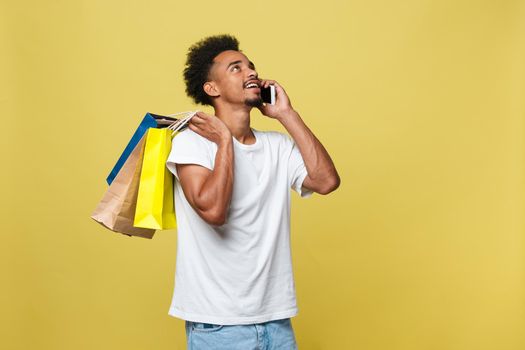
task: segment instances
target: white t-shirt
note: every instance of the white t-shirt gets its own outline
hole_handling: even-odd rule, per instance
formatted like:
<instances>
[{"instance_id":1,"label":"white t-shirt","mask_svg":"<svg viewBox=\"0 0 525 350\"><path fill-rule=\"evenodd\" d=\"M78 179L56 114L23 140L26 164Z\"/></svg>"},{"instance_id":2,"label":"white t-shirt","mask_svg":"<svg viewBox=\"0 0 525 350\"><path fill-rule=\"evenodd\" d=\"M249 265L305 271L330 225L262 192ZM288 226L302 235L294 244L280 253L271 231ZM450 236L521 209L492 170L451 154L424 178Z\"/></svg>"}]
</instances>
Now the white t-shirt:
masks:
<instances>
[{"instance_id":1,"label":"white t-shirt","mask_svg":"<svg viewBox=\"0 0 525 350\"><path fill-rule=\"evenodd\" d=\"M233 137L234 169L234 179L231 203L225 224L220 226L209 225L199 216L186 199L178 179L175 164L197 164L213 170L218 145L189 129L182 131L174 137L166 167L176 176L174 194L178 237L174 293L168 314L188 321L227 325L258 323L295 316L298 312L290 248L290 189L297 191L301 197L310 197L313 192L301 186L307 173L302 157L292 138L285 134L273 131L259 131L252 128L257 141L250 145L242 144Z\"/></svg>"}]
</instances>

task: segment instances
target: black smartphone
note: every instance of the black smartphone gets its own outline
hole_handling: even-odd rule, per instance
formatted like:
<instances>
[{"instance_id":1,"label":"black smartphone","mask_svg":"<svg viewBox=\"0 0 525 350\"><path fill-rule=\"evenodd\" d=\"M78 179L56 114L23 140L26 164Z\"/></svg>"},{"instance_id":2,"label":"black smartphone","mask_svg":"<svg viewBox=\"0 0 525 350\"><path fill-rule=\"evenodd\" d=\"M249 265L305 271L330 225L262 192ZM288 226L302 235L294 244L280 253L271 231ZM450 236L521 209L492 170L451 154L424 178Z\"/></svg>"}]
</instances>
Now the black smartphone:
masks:
<instances>
[{"instance_id":1,"label":"black smartphone","mask_svg":"<svg viewBox=\"0 0 525 350\"><path fill-rule=\"evenodd\" d=\"M261 91L261 97L264 103L275 104L275 87L274 85L270 85L266 88L262 88Z\"/></svg>"}]
</instances>

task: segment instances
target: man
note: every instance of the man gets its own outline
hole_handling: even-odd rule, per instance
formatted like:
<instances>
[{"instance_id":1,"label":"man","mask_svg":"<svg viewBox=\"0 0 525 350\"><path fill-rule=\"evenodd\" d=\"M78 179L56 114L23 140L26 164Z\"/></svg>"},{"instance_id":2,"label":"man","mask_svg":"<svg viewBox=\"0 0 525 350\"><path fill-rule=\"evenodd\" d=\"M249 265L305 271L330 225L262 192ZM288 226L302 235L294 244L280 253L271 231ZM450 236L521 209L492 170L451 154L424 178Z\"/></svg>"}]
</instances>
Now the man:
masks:
<instances>
[{"instance_id":1,"label":"man","mask_svg":"<svg viewBox=\"0 0 525 350\"><path fill-rule=\"evenodd\" d=\"M254 65L239 49L237 39L229 34L204 38L189 49L184 75L187 93L196 103L213 106L215 116L200 112L190 120L189 127L174 138L167 165L176 178L174 193L178 226L178 239L174 295L169 314L185 320L188 347L192 349L296 349L296 342L290 319L298 313L290 252L290 189L297 191L301 197L310 197L312 193L327 194L335 190L340 184L339 176L328 153L293 108L283 87L275 81L259 78ZM254 106L264 115L278 120L291 136L278 132L259 131L250 127L250 112ZM260 89L271 84L277 89L275 105L263 104Z\"/></svg>"}]
</instances>

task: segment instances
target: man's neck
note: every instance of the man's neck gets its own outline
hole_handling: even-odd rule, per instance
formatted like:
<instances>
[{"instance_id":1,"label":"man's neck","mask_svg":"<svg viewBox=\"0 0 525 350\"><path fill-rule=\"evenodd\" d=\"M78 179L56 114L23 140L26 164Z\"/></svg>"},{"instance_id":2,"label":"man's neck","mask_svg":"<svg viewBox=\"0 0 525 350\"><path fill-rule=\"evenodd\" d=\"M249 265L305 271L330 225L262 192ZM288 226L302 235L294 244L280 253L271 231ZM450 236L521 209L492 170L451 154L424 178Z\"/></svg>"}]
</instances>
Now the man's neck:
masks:
<instances>
[{"instance_id":1,"label":"man's neck","mask_svg":"<svg viewBox=\"0 0 525 350\"><path fill-rule=\"evenodd\" d=\"M235 139L244 144L252 144L256 141L250 126L250 113L251 107L246 106L226 105L214 105L215 115L224 122Z\"/></svg>"}]
</instances>

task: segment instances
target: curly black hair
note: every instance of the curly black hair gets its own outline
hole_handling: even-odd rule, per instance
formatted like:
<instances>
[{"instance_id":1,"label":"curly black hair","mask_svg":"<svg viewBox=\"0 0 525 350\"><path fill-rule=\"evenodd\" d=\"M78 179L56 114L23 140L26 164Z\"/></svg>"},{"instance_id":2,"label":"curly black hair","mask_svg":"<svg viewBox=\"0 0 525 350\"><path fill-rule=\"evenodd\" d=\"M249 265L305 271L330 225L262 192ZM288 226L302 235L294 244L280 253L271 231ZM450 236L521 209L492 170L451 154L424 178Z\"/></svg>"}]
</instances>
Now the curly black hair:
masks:
<instances>
[{"instance_id":1,"label":"curly black hair","mask_svg":"<svg viewBox=\"0 0 525 350\"><path fill-rule=\"evenodd\" d=\"M209 81L209 73L213 63L213 59L219 54L224 51L231 50L239 51L239 42L233 35L223 34L204 38L190 47L188 51L186 63L183 74L186 85L186 94L190 97L198 104L207 105L212 105L210 96L204 91L203 86L206 81Z\"/></svg>"}]
</instances>

